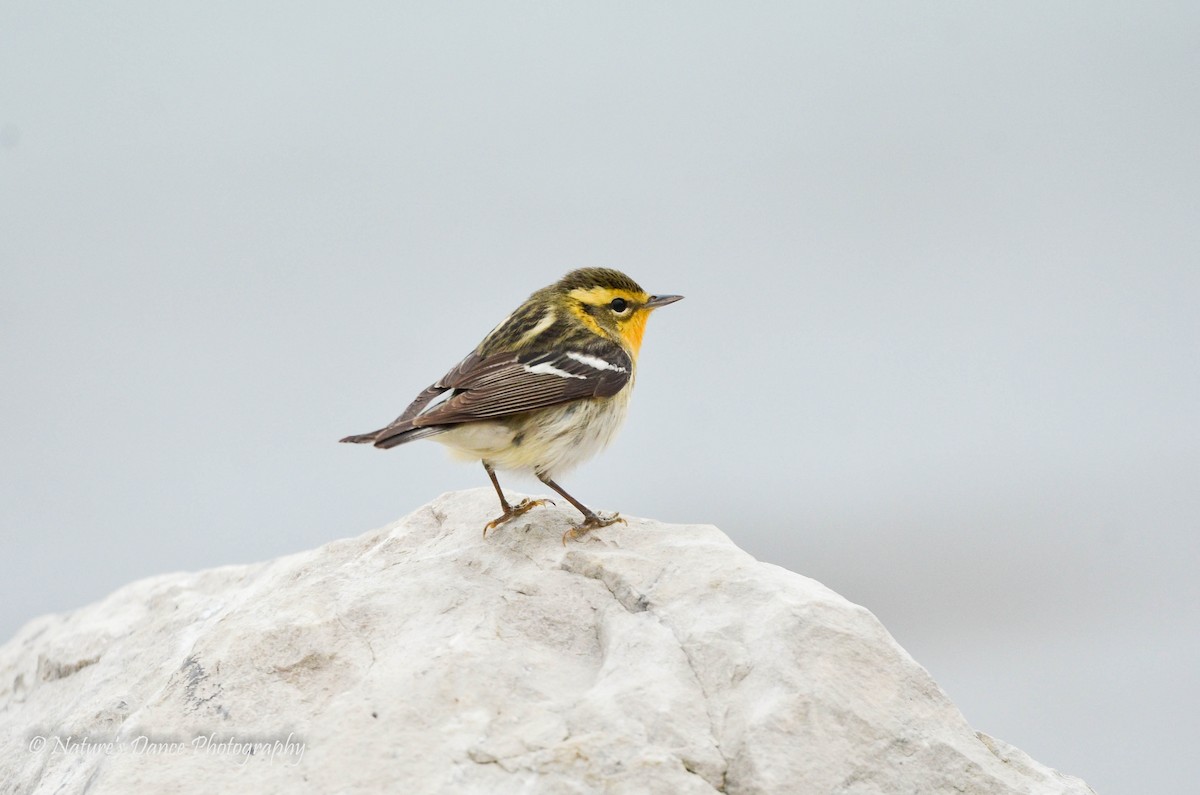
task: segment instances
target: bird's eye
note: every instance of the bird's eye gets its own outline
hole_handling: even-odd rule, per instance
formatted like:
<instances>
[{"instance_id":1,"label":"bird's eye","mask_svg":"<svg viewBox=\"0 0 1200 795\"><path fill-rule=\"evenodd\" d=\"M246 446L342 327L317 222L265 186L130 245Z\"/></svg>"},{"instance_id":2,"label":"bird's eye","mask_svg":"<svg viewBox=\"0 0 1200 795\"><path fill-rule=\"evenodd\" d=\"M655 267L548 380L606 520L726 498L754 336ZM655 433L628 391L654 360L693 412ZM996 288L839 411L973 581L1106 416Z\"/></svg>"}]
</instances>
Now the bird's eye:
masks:
<instances>
[{"instance_id":1,"label":"bird's eye","mask_svg":"<svg viewBox=\"0 0 1200 795\"><path fill-rule=\"evenodd\" d=\"M617 313L623 313L627 308L627 303L625 299L617 297L610 302L610 308Z\"/></svg>"}]
</instances>

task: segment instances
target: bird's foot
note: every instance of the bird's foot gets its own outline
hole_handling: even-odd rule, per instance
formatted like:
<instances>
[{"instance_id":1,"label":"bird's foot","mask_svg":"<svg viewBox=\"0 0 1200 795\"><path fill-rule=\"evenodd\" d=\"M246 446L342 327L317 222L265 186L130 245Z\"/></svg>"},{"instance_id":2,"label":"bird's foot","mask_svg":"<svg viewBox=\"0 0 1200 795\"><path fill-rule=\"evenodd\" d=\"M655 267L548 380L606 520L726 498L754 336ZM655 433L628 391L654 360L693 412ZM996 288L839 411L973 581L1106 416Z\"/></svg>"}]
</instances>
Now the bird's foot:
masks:
<instances>
[{"instance_id":1,"label":"bird's foot","mask_svg":"<svg viewBox=\"0 0 1200 795\"><path fill-rule=\"evenodd\" d=\"M553 501L546 499L532 499L526 498L515 506L508 506L502 515L491 521L483 528L483 535L485 538L488 532L511 520L519 517L536 507L547 504L554 505Z\"/></svg>"},{"instance_id":2,"label":"bird's foot","mask_svg":"<svg viewBox=\"0 0 1200 795\"><path fill-rule=\"evenodd\" d=\"M617 523L627 524L627 521L618 514L620 513L614 513L611 517L603 518L595 514L587 515L583 523L566 531L563 535L562 540L564 547L568 539L575 540L581 538L593 529L604 527Z\"/></svg>"}]
</instances>

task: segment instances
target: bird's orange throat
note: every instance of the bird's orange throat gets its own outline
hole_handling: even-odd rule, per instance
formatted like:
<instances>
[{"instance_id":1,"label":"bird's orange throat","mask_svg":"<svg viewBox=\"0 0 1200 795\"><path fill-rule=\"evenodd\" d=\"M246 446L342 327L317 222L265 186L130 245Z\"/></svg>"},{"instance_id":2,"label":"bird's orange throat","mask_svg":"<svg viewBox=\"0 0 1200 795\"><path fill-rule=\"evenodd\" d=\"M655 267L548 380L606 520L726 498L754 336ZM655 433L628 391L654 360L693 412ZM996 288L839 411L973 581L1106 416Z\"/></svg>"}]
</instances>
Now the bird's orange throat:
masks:
<instances>
[{"instance_id":1,"label":"bird's orange throat","mask_svg":"<svg viewBox=\"0 0 1200 795\"><path fill-rule=\"evenodd\" d=\"M635 360L638 357L649 311L641 310L636 312L621 326L620 331L622 337Z\"/></svg>"}]
</instances>

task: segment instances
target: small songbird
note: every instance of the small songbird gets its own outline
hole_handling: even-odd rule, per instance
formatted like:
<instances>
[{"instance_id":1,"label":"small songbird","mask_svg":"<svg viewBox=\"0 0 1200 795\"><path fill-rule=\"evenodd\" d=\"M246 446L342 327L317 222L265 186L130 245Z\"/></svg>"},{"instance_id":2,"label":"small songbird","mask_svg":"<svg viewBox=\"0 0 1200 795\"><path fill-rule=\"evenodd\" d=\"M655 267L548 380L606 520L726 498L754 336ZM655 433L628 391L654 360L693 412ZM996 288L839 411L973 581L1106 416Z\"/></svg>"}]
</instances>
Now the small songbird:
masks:
<instances>
[{"instance_id":1,"label":"small songbird","mask_svg":"<svg viewBox=\"0 0 1200 795\"><path fill-rule=\"evenodd\" d=\"M680 295L649 295L629 277L614 269L584 268L570 272L559 281L536 292L488 334L466 358L421 393L393 423L370 433L346 437L340 442L367 443L385 449L427 437L447 445L459 458L481 461L499 497L502 514L485 526L483 534L547 501L526 499L514 506L507 503L495 470L530 472L583 513L584 521L564 534L563 541L623 520L618 514L602 518L566 492L554 478L600 451L611 442L625 417L635 378L636 363L647 319L652 310L682 299ZM432 402L448 391L446 399Z\"/></svg>"}]
</instances>

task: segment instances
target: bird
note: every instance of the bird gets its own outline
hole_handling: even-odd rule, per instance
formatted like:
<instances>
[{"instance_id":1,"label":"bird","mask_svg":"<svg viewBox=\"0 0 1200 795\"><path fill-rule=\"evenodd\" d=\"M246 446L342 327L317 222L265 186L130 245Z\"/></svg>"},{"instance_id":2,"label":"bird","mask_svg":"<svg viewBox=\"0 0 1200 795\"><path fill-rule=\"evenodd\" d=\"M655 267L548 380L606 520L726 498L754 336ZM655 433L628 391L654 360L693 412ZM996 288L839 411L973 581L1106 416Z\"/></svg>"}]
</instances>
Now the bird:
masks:
<instances>
[{"instance_id":1,"label":"bird","mask_svg":"<svg viewBox=\"0 0 1200 795\"><path fill-rule=\"evenodd\" d=\"M625 418L635 380L637 361L647 320L652 311L682 299L682 295L651 295L620 270L588 266L569 272L558 281L535 292L486 335L471 353L418 395L393 422L377 430L340 439L342 443L369 444L386 450L425 437L444 444L457 458L481 462L497 494L502 513L484 526L483 535L551 500L526 498L514 506L508 502L497 478L497 470L531 473L583 514L582 522L563 533L563 544L595 529L626 521L618 513L602 517L564 490L555 478L601 451L613 440Z\"/></svg>"}]
</instances>

